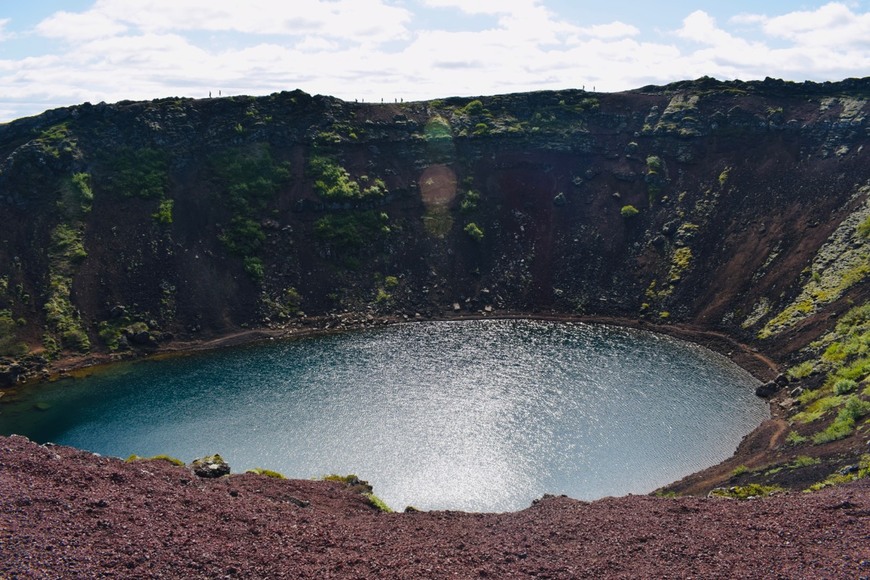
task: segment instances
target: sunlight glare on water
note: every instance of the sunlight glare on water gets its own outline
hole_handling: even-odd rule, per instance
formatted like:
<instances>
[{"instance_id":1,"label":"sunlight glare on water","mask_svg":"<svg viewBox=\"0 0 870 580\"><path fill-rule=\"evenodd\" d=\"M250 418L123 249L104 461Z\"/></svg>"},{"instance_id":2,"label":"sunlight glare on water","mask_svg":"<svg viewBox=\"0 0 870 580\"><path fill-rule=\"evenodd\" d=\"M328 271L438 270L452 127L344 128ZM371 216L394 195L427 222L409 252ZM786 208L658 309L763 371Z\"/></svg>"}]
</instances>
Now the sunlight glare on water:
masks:
<instances>
[{"instance_id":1,"label":"sunlight glare on water","mask_svg":"<svg viewBox=\"0 0 870 580\"><path fill-rule=\"evenodd\" d=\"M0 406L0 430L117 456L169 454L185 460L220 452L237 473L257 466L298 478L353 473L373 484L376 494L394 508L500 511L521 509L547 492L583 499L646 492L729 457L742 437L767 417L767 405L753 395L757 381L726 359L697 346L663 336L611 326L525 321L416 322L372 331L272 343L148 363L124 364L84 380L37 386L24 392L20 400ZM37 400L50 406L42 412L32 410Z\"/></svg>"}]
</instances>

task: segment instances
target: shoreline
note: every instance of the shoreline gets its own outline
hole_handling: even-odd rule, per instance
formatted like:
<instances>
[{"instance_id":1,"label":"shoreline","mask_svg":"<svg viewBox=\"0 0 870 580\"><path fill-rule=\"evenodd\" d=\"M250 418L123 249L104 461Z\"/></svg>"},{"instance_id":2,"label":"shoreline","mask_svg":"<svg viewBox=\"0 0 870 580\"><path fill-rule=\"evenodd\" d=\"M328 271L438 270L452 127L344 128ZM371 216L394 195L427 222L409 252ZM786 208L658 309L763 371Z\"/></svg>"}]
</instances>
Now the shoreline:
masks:
<instances>
[{"instance_id":1,"label":"shoreline","mask_svg":"<svg viewBox=\"0 0 870 580\"><path fill-rule=\"evenodd\" d=\"M724 356L763 382L773 379L779 372L779 365L760 351L725 334L682 323L656 324L641 319L601 316L505 311L494 313L464 313L431 317L372 316L359 313L347 313L308 318L304 324L296 323L292 326L239 329L220 336L200 340L172 341L153 350L125 355L103 353L64 357L52 362L47 369L47 376L31 379L11 389L72 377L77 378L89 375L91 371L118 363L145 360L156 360L193 353L213 351L274 340L297 339L417 322L493 320L525 320L606 325L635 329L668 336L698 345Z\"/></svg>"}]
</instances>

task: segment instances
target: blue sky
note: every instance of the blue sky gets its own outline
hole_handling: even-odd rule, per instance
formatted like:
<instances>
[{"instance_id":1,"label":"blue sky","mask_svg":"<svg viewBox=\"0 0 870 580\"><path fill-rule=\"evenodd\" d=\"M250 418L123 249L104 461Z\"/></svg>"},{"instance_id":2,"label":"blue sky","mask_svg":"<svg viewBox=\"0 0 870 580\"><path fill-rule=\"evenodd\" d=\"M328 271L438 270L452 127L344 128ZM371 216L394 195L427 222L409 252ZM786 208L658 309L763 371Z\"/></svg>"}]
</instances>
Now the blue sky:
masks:
<instances>
[{"instance_id":1,"label":"blue sky","mask_svg":"<svg viewBox=\"0 0 870 580\"><path fill-rule=\"evenodd\" d=\"M536 0L294 0L288 3L265 0L29 0L0 5L0 122L70 104L174 96L207 97L209 93L258 95L299 88L308 92L376 102L490 94L547 89L578 88L617 91L709 75L721 79L837 80L870 75L870 0L714 2L678 0L668 2Z\"/></svg>"}]
</instances>

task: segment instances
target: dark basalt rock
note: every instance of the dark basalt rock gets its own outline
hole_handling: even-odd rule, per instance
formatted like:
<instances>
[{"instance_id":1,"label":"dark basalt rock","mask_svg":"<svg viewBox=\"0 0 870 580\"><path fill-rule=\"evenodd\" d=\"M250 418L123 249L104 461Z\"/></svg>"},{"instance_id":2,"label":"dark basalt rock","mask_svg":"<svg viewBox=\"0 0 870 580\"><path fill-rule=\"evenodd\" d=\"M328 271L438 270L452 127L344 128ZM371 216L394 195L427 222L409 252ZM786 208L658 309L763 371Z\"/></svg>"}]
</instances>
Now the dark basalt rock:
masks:
<instances>
[{"instance_id":1,"label":"dark basalt rock","mask_svg":"<svg viewBox=\"0 0 870 580\"><path fill-rule=\"evenodd\" d=\"M0 386L6 387L15 385L18 381L23 371L22 365L16 364L10 364L8 365L0 365Z\"/></svg>"},{"instance_id":2,"label":"dark basalt rock","mask_svg":"<svg viewBox=\"0 0 870 580\"><path fill-rule=\"evenodd\" d=\"M782 386L775 381L770 381L763 384L756 388L755 393L757 397L767 398L771 397L779 391Z\"/></svg>"}]
</instances>

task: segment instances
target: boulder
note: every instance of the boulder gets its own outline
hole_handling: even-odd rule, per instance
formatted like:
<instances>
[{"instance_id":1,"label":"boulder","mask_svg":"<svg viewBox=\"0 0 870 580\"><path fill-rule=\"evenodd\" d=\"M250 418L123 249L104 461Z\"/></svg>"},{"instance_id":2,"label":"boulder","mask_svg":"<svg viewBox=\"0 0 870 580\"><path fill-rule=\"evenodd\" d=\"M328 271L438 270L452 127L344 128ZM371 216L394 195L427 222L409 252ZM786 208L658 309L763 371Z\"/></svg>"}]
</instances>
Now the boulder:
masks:
<instances>
[{"instance_id":1,"label":"boulder","mask_svg":"<svg viewBox=\"0 0 870 580\"><path fill-rule=\"evenodd\" d=\"M768 398L774 395L782 387L774 381L769 381L757 387L755 391L756 396L764 398Z\"/></svg>"},{"instance_id":2,"label":"boulder","mask_svg":"<svg viewBox=\"0 0 870 580\"><path fill-rule=\"evenodd\" d=\"M205 457L194 460L190 465L191 469L193 470L194 474L202 478L217 478L225 475L229 475L230 471L230 467L218 453L214 455Z\"/></svg>"},{"instance_id":3,"label":"boulder","mask_svg":"<svg viewBox=\"0 0 870 580\"><path fill-rule=\"evenodd\" d=\"M0 386L13 386L18 382L19 378L23 371L23 367L16 363L6 365L0 365Z\"/></svg>"}]
</instances>

